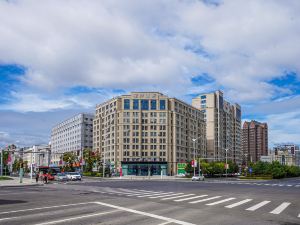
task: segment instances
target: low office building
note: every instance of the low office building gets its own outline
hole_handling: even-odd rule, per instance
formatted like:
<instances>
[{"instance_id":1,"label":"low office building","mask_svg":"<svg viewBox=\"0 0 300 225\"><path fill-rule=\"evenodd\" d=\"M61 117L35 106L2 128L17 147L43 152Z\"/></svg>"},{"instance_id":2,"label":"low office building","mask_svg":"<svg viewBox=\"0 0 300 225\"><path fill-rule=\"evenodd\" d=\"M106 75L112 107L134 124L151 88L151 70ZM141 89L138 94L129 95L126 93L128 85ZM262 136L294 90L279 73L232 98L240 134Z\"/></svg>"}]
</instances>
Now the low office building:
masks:
<instances>
[{"instance_id":1,"label":"low office building","mask_svg":"<svg viewBox=\"0 0 300 225\"><path fill-rule=\"evenodd\" d=\"M204 115L201 111L184 102L174 98L170 98L158 92L132 92L131 94L119 96L101 104L97 105L94 122L93 135L93 147L94 151L98 151L102 153L103 160L113 168L122 171L123 175L153 175L168 174L172 175L177 173L177 163L193 159L195 157L206 157L206 143Z\"/></svg>"},{"instance_id":2,"label":"low office building","mask_svg":"<svg viewBox=\"0 0 300 225\"><path fill-rule=\"evenodd\" d=\"M29 168L32 163L34 171L36 167L43 166L49 166L51 161L51 150L50 145L35 145L33 146L28 148L24 148L23 153L23 161L27 161Z\"/></svg>"},{"instance_id":3,"label":"low office building","mask_svg":"<svg viewBox=\"0 0 300 225\"><path fill-rule=\"evenodd\" d=\"M93 121L94 115L90 114L81 113L77 115L64 121L53 127L51 135L51 163L58 165L60 161L61 155L66 152L74 152L79 158L82 154L82 151L87 148L93 148Z\"/></svg>"}]
</instances>

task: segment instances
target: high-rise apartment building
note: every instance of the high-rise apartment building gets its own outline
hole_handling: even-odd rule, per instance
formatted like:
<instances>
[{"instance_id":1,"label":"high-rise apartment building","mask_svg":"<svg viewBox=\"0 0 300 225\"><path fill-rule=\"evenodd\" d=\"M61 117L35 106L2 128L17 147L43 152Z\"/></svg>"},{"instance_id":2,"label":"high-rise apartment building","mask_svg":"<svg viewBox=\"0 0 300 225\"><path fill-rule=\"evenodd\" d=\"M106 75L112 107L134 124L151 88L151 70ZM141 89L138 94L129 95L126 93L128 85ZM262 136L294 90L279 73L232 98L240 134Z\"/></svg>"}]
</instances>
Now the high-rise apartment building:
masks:
<instances>
[{"instance_id":1,"label":"high-rise apartment building","mask_svg":"<svg viewBox=\"0 0 300 225\"><path fill-rule=\"evenodd\" d=\"M90 114L81 113L77 115L60 123L54 127L53 127L51 135L51 159L52 163L57 164L59 163L61 154L68 152L75 152L79 157L84 148L93 148L93 121L94 115Z\"/></svg>"},{"instance_id":2,"label":"high-rise apartment building","mask_svg":"<svg viewBox=\"0 0 300 225\"><path fill-rule=\"evenodd\" d=\"M196 108L200 110L204 113L206 124L207 148L207 158L211 161L215 160L220 161L225 161L227 155L227 159L235 162L239 164L241 163L241 109L240 105L236 104L231 104L224 99L222 91L217 91L212 93L202 94L192 99L192 105Z\"/></svg>"},{"instance_id":3,"label":"high-rise apartment building","mask_svg":"<svg viewBox=\"0 0 300 225\"><path fill-rule=\"evenodd\" d=\"M260 160L261 156L267 156L268 154L268 128L267 123L261 123L257 121L253 120L249 122L245 121L243 125L242 138L242 146L243 154L245 158L245 160L253 162Z\"/></svg>"},{"instance_id":4,"label":"high-rise apartment building","mask_svg":"<svg viewBox=\"0 0 300 225\"><path fill-rule=\"evenodd\" d=\"M93 131L93 146L94 151L100 151L106 163L113 165L118 171L121 167L123 175L149 175L172 174L176 174L178 162L183 162L194 158L194 144L195 146L195 157L206 156L206 148L205 125L203 113L190 105L175 98L170 98L158 92L132 92L131 94L119 96L101 104L97 105ZM192 139L196 139L194 143Z\"/></svg>"}]
</instances>

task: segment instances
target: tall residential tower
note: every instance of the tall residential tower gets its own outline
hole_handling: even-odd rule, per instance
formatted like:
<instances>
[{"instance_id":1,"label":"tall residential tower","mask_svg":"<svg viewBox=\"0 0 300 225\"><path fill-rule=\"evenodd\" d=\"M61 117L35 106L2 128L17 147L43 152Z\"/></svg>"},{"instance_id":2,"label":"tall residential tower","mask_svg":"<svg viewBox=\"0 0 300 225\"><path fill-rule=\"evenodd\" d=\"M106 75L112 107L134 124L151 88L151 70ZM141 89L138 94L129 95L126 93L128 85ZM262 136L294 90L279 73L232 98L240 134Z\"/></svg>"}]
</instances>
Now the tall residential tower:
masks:
<instances>
[{"instance_id":1,"label":"tall residential tower","mask_svg":"<svg viewBox=\"0 0 300 225\"><path fill-rule=\"evenodd\" d=\"M253 162L259 161L261 156L267 156L268 154L268 127L267 123L261 123L257 121L253 120L250 122L245 121L243 125L242 146L243 153L245 157L245 160Z\"/></svg>"},{"instance_id":2,"label":"tall residential tower","mask_svg":"<svg viewBox=\"0 0 300 225\"><path fill-rule=\"evenodd\" d=\"M241 109L240 105L236 104L231 104L224 99L222 91L217 91L212 93L202 94L192 100L192 105L200 110L204 113L206 124L207 148L207 156L208 160L226 161L226 155L228 159L240 164L241 162Z\"/></svg>"}]
</instances>

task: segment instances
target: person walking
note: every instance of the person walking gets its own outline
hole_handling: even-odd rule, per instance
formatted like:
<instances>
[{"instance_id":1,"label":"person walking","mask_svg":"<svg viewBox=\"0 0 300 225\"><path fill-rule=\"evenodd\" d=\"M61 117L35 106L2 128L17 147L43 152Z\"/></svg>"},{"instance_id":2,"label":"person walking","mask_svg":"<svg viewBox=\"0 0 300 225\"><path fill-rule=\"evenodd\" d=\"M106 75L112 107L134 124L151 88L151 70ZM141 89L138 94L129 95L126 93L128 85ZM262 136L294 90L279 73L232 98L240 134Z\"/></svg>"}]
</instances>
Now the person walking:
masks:
<instances>
[{"instance_id":1,"label":"person walking","mask_svg":"<svg viewBox=\"0 0 300 225\"><path fill-rule=\"evenodd\" d=\"M48 182L48 176L47 175L49 174L45 174L44 177L44 183L47 184Z\"/></svg>"},{"instance_id":2,"label":"person walking","mask_svg":"<svg viewBox=\"0 0 300 225\"><path fill-rule=\"evenodd\" d=\"M38 183L39 178L39 174L40 173L36 172L36 177L35 175L36 183Z\"/></svg>"}]
</instances>

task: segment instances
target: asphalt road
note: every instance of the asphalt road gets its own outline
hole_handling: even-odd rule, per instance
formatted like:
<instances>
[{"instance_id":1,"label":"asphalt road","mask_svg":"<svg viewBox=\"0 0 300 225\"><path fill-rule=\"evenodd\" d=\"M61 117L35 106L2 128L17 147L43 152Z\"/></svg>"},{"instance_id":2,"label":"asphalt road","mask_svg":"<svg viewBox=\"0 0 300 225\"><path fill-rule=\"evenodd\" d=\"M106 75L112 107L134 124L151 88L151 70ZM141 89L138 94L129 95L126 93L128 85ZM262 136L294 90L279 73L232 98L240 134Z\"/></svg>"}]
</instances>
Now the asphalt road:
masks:
<instances>
[{"instance_id":1,"label":"asphalt road","mask_svg":"<svg viewBox=\"0 0 300 225\"><path fill-rule=\"evenodd\" d=\"M260 181L210 180L203 182L194 182L182 180L170 181L148 180L143 181L137 180L100 180L86 179L81 182L69 182L65 184L54 183L44 186L5 188L0 188L0 224L20 224L24 225L29 224L49 225L54 224L106 224L115 225L119 224L138 225L147 225L182 224L186 225L197 224L209 225L234 224L258 225L262 224L273 225L271 224L290 225L300 224L300 179L289 179L277 181Z\"/></svg>"}]
</instances>

